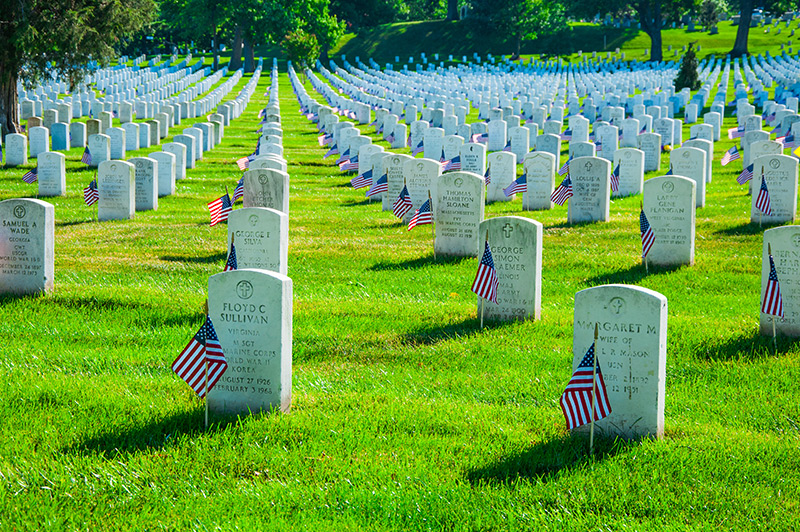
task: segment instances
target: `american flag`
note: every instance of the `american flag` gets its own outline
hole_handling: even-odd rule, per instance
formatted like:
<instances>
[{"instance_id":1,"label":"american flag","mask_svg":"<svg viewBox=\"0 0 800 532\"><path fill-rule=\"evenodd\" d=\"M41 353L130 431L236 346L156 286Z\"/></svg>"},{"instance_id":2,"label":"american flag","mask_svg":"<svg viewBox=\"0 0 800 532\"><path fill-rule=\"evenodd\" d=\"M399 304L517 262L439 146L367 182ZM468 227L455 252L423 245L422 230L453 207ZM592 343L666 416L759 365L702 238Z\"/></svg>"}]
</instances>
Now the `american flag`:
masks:
<instances>
[{"instance_id":1,"label":"american flag","mask_svg":"<svg viewBox=\"0 0 800 532\"><path fill-rule=\"evenodd\" d=\"M220 343L210 319L207 315L206 320L192 339L172 364L173 371L182 379L202 398L212 389L227 368L227 363ZM206 374L206 362L208 363Z\"/></svg>"},{"instance_id":2,"label":"american flag","mask_svg":"<svg viewBox=\"0 0 800 532\"><path fill-rule=\"evenodd\" d=\"M770 201L770 197L766 182L762 172L762 177L760 190L757 196L755 206L760 210L766 215L769 216L772 214Z\"/></svg>"},{"instance_id":3,"label":"american flag","mask_svg":"<svg viewBox=\"0 0 800 532\"><path fill-rule=\"evenodd\" d=\"M411 147L411 133L409 133L406 141L406 145L407 147Z\"/></svg>"},{"instance_id":4,"label":"american flag","mask_svg":"<svg viewBox=\"0 0 800 532\"><path fill-rule=\"evenodd\" d=\"M783 145L783 149L793 149L795 146L795 138L793 135L789 134L785 136L775 139Z\"/></svg>"},{"instance_id":5,"label":"american flag","mask_svg":"<svg viewBox=\"0 0 800 532\"><path fill-rule=\"evenodd\" d=\"M420 140L420 141L417 145L412 151L412 155L415 156L424 151L424 140Z\"/></svg>"},{"instance_id":6,"label":"american flag","mask_svg":"<svg viewBox=\"0 0 800 532\"><path fill-rule=\"evenodd\" d=\"M340 156L336 161L336 164L339 165L343 162L347 160L349 160L350 152L349 148L348 147Z\"/></svg>"},{"instance_id":7,"label":"american flag","mask_svg":"<svg viewBox=\"0 0 800 532\"><path fill-rule=\"evenodd\" d=\"M647 127L646 123L645 125L643 125L639 132L640 136L641 135L645 133L646 133Z\"/></svg>"},{"instance_id":8,"label":"american flag","mask_svg":"<svg viewBox=\"0 0 800 532\"><path fill-rule=\"evenodd\" d=\"M208 204L211 220L210 225L213 226L219 223L219 222L227 220L229 215L232 210L232 203L229 195L226 193L225 195L209 203Z\"/></svg>"},{"instance_id":9,"label":"american flag","mask_svg":"<svg viewBox=\"0 0 800 532\"><path fill-rule=\"evenodd\" d=\"M611 413L611 409L600 367L595 360L595 343L593 343L578 366L560 399L560 403L566 420L567 428L571 430L591 422L592 420L597 421L606 417ZM596 408L593 413L593 403ZM596 396L596 401L592 398Z\"/></svg>"},{"instance_id":10,"label":"american flag","mask_svg":"<svg viewBox=\"0 0 800 532\"><path fill-rule=\"evenodd\" d=\"M446 161L443 167L443 171L454 171L461 170L461 163L460 154L448 161Z\"/></svg>"},{"instance_id":11,"label":"american flag","mask_svg":"<svg viewBox=\"0 0 800 532\"><path fill-rule=\"evenodd\" d=\"M741 185L745 184L753 178L754 167L753 163L745 168L737 178L737 182Z\"/></svg>"},{"instance_id":12,"label":"american flag","mask_svg":"<svg viewBox=\"0 0 800 532\"><path fill-rule=\"evenodd\" d=\"M351 180L351 185L354 189L358 189L362 188L369 187L373 184L373 172L371 168L362 174L358 175Z\"/></svg>"},{"instance_id":13,"label":"american flag","mask_svg":"<svg viewBox=\"0 0 800 532\"><path fill-rule=\"evenodd\" d=\"M560 136L561 140L571 140L572 138L572 130L568 127Z\"/></svg>"},{"instance_id":14,"label":"american flag","mask_svg":"<svg viewBox=\"0 0 800 532\"><path fill-rule=\"evenodd\" d=\"M320 147L321 147L330 143L332 139L332 135L327 134L323 134L323 135L318 136L318 142Z\"/></svg>"},{"instance_id":15,"label":"american flag","mask_svg":"<svg viewBox=\"0 0 800 532\"><path fill-rule=\"evenodd\" d=\"M527 192L527 176L524 172L520 177L516 179L507 187L502 190L507 198L516 193L523 193Z\"/></svg>"},{"instance_id":16,"label":"american flag","mask_svg":"<svg viewBox=\"0 0 800 532\"><path fill-rule=\"evenodd\" d=\"M551 201L559 205L563 205L569 198L573 196L573 192L571 180L568 173L562 182L554 191L551 196Z\"/></svg>"},{"instance_id":17,"label":"american flag","mask_svg":"<svg viewBox=\"0 0 800 532\"><path fill-rule=\"evenodd\" d=\"M673 168L671 164L669 168L669 169L665 175L665 176L669 176L673 175Z\"/></svg>"},{"instance_id":18,"label":"american flag","mask_svg":"<svg viewBox=\"0 0 800 532\"><path fill-rule=\"evenodd\" d=\"M356 171L358 170L358 157L357 155L347 160L342 162L339 166L341 171L345 172Z\"/></svg>"},{"instance_id":19,"label":"american flag","mask_svg":"<svg viewBox=\"0 0 800 532\"><path fill-rule=\"evenodd\" d=\"M393 204L393 208L392 211L395 216L402 219L407 212L412 208L413 204L408 191L407 186L404 186L398 197Z\"/></svg>"},{"instance_id":20,"label":"american flag","mask_svg":"<svg viewBox=\"0 0 800 532\"><path fill-rule=\"evenodd\" d=\"M730 140L737 138L743 137L745 132L745 127L743 126L739 126L737 127L728 129L728 136Z\"/></svg>"},{"instance_id":21,"label":"american flag","mask_svg":"<svg viewBox=\"0 0 800 532\"><path fill-rule=\"evenodd\" d=\"M728 165L732 161L741 158L741 155L736 146L734 145L724 154L721 160L722 167Z\"/></svg>"},{"instance_id":22,"label":"american flag","mask_svg":"<svg viewBox=\"0 0 800 532\"><path fill-rule=\"evenodd\" d=\"M447 160L445 154L444 148L443 147L439 161L440 163L444 164Z\"/></svg>"},{"instance_id":23,"label":"american flag","mask_svg":"<svg viewBox=\"0 0 800 532\"><path fill-rule=\"evenodd\" d=\"M620 163L618 163L611 174L610 178L610 182L612 191L617 192L619 191L620 167Z\"/></svg>"},{"instance_id":24,"label":"american flag","mask_svg":"<svg viewBox=\"0 0 800 532\"><path fill-rule=\"evenodd\" d=\"M560 175L568 174L569 170L570 163L573 157L574 156L570 155L565 163L559 168L558 173Z\"/></svg>"},{"instance_id":25,"label":"american flag","mask_svg":"<svg viewBox=\"0 0 800 532\"><path fill-rule=\"evenodd\" d=\"M380 193L387 192L388 190L388 175L383 173L379 178L370 188L366 193L366 197L371 197Z\"/></svg>"},{"instance_id":26,"label":"american flag","mask_svg":"<svg viewBox=\"0 0 800 532\"><path fill-rule=\"evenodd\" d=\"M766 288L762 302L761 312L770 315L784 317L784 312L781 293L776 270L774 263L773 256L769 253L770 271Z\"/></svg>"},{"instance_id":27,"label":"american flag","mask_svg":"<svg viewBox=\"0 0 800 532\"><path fill-rule=\"evenodd\" d=\"M480 297L497 304L497 297L499 280L488 241L485 241L485 249L483 254L474 280L471 289L475 293Z\"/></svg>"},{"instance_id":28,"label":"american flag","mask_svg":"<svg viewBox=\"0 0 800 532\"><path fill-rule=\"evenodd\" d=\"M90 206L99 201L99 193L96 179L95 177L85 189L84 187L84 201L87 206Z\"/></svg>"},{"instance_id":29,"label":"american flag","mask_svg":"<svg viewBox=\"0 0 800 532\"><path fill-rule=\"evenodd\" d=\"M488 141L488 137L489 137L488 133L485 133L481 134L473 134L470 139L470 142L475 143L487 143Z\"/></svg>"},{"instance_id":30,"label":"american flag","mask_svg":"<svg viewBox=\"0 0 800 532\"><path fill-rule=\"evenodd\" d=\"M511 145L511 141L509 140L503 149L504 152L511 152L512 148Z\"/></svg>"},{"instance_id":31,"label":"american flag","mask_svg":"<svg viewBox=\"0 0 800 532\"><path fill-rule=\"evenodd\" d=\"M389 143L393 143L395 140L395 138L394 133L390 133L385 140Z\"/></svg>"},{"instance_id":32,"label":"american flag","mask_svg":"<svg viewBox=\"0 0 800 532\"><path fill-rule=\"evenodd\" d=\"M29 184L35 183L38 179L38 161L37 166L33 168L27 172L22 176L23 181Z\"/></svg>"},{"instance_id":33,"label":"american flag","mask_svg":"<svg viewBox=\"0 0 800 532\"><path fill-rule=\"evenodd\" d=\"M243 183L244 175L237 183L233 193L232 201L235 202L244 196L244 188Z\"/></svg>"},{"instance_id":34,"label":"american flag","mask_svg":"<svg viewBox=\"0 0 800 532\"><path fill-rule=\"evenodd\" d=\"M90 165L92 162L92 156L88 146L85 148L81 158L81 163L86 165Z\"/></svg>"},{"instance_id":35,"label":"american flag","mask_svg":"<svg viewBox=\"0 0 800 532\"><path fill-rule=\"evenodd\" d=\"M643 209L640 212L640 232L642 244L642 258L646 257L653 245L655 240L655 236Z\"/></svg>"},{"instance_id":36,"label":"american flag","mask_svg":"<svg viewBox=\"0 0 800 532\"><path fill-rule=\"evenodd\" d=\"M236 161L237 167L238 165L239 170L243 171L247 169L251 160L250 156L246 156L241 158Z\"/></svg>"},{"instance_id":37,"label":"american flag","mask_svg":"<svg viewBox=\"0 0 800 532\"><path fill-rule=\"evenodd\" d=\"M430 198L429 198L415 212L409 223L408 228L409 231L418 225L432 224L433 222L431 202Z\"/></svg>"},{"instance_id":38,"label":"american flag","mask_svg":"<svg viewBox=\"0 0 800 532\"><path fill-rule=\"evenodd\" d=\"M325 154L323 157L323 159L327 158L332 155L334 154L338 154L338 145L334 143L330 148Z\"/></svg>"},{"instance_id":39,"label":"american flag","mask_svg":"<svg viewBox=\"0 0 800 532\"><path fill-rule=\"evenodd\" d=\"M235 246L232 240L229 254L223 271L230 271L238 269L238 265Z\"/></svg>"}]
</instances>

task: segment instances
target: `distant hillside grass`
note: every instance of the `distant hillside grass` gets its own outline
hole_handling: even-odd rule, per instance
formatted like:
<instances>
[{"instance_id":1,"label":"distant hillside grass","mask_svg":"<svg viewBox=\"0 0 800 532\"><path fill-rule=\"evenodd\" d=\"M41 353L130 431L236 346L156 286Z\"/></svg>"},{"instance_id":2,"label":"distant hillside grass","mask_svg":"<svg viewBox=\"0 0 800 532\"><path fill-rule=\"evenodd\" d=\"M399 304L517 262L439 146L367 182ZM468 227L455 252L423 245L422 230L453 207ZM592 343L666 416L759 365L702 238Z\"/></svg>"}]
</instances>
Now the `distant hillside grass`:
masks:
<instances>
[{"instance_id":1,"label":"distant hillside grass","mask_svg":"<svg viewBox=\"0 0 800 532\"><path fill-rule=\"evenodd\" d=\"M457 61L464 55L471 56L476 52L484 58L486 54L507 55L514 51L513 43L489 32L475 33L469 21L443 21L439 20L390 24L346 34L331 52L331 57L338 57L343 54L351 58L358 56L363 60L371 57L380 63L395 62L396 55L404 63L412 56L418 61L421 52L425 52L432 62L436 52L440 54L439 61L446 61L451 53ZM646 59L645 50L650 48L650 37L636 28L616 28L584 23L574 23L564 32L545 38L523 42L522 56L544 54L577 57L577 52L612 51L619 47L628 59ZM668 47L679 50L686 44L696 41L701 47L699 58L712 54L725 56L732 48L737 28L728 21L719 23L719 35L711 35L702 31L689 32L685 29L667 29L662 32L664 59L676 59ZM774 55L781 54L780 43L788 44L790 30L781 22L781 36L764 33L764 28L750 28L750 54L762 54L768 50ZM795 42L794 53L800 47L800 36L790 38ZM797 22L793 22L790 28L797 28Z\"/></svg>"}]
</instances>

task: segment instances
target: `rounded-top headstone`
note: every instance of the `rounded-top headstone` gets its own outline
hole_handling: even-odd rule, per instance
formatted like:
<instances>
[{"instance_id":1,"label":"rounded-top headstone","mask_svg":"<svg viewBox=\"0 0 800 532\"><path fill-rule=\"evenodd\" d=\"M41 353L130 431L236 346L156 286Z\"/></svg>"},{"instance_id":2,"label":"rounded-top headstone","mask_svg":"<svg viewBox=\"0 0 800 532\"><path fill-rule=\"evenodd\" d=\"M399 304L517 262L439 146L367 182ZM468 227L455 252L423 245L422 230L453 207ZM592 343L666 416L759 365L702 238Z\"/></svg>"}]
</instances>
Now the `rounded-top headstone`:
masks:
<instances>
[{"instance_id":1,"label":"rounded-top headstone","mask_svg":"<svg viewBox=\"0 0 800 532\"><path fill-rule=\"evenodd\" d=\"M664 437L664 421L667 325L667 298L661 294L645 288L623 285L602 285L579 291L575 296L572 370L574 371L594 341L594 331L597 324L599 334L595 347L596 361L605 383L611 414L595 423L595 432L608 437L621 436L627 438ZM578 430L589 431L588 423Z\"/></svg>"},{"instance_id":2,"label":"rounded-top headstone","mask_svg":"<svg viewBox=\"0 0 800 532\"><path fill-rule=\"evenodd\" d=\"M52 204L36 199L9 199L0 202L0 294L28 295L53 290L54 276L54 208Z\"/></svg>"}]
</instances>

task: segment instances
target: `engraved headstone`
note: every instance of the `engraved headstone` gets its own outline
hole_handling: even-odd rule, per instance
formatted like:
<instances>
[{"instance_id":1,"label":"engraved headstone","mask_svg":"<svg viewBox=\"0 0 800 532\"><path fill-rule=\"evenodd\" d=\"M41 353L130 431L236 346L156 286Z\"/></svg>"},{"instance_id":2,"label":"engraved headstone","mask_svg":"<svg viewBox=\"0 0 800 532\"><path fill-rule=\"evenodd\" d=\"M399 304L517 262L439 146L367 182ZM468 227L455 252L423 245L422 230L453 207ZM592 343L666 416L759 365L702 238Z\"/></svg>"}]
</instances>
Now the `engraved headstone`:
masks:
<instances>
[{"instance_id":1,"label":"engraved headstone","mask_svg":"<svg viewBox=\"0 0 800 532\"><path fill-rule=\"evenodd\" d=\"M656 171L660 169L661 143L661 136L656 133L646 133L639 136L639 149L644 152L644 168L645 172Z\"/></svg>"},{"instance_id":2,"label":"engraved headstone","mask_svg":"<svg viewBox=\"0 0 800 532\"><path fill-rule=\"evenodd\" d=\"M27 138L25 135L13 133L15 134L8 134L5 139L5 162L7 166L15 166L26 165L28 160Z\"/></svg>"},{"instance_id":3,"label":"engraved headstone","mask_svg":"<svg viewBox=\"0 0 800 532\"><path fill-rule=\"evenodd\" d=\"M154 152L149 154L149 158L157 162L157 186L158 196L161 197L174 194L175 190L176 172L176 158L174 154L162 151L163 152Z\"/></svg>"},{"instance_id":4,"label":"engraved headstone","mask_svg":"<svg viewBox=\"0 0 800 532\"><path fill-rule=\"evenodd\" d=\"M595 434L607 437L621 436L626 438L663 437L664 425L667 329L667 299L663 295L645 288L622 285L604 285L585 289L575 294L573 346L573 372L584 357L594 340L595 325L599 330L595 351L597 363L603 374L611 413L594 424ZM582 432L590 430L588 424L577 430Z\"/></svg>"},{"instance_id":5,"label":"engraved headstone","mask_svg":"<svg viewBox=\"0 0 800 532\"><path fill-rule=\"evenodd\" d=\"M162 144L162 151L169 153L175 156L175 179L176 181L184 179L186 176L186 146L176 142L171 142Z\"/></svg>"},{"instance_id":6,"label":"engraved headstone","mask_svg":"<svg viewBox=\"0 0 800 532\"><path fill-rule=\"evenodd\" d=\"M479 175L484 176L486 169L486 149L485 145L476 143L468 143L460 146L460 151L461 167L463 171L471 172Z\"/></svg>"},{"instance_id":7,"label":"engraved headstone","mask_svg":"<svg viewBox=\"0 0 800 532\"><path fill-rule=\"evenodd\" d=\"M82 122L71 122L69 126L70 148L80 147L82 148L86 146L87 141L86 128L86 124Z\"/></svg>"},{"instance_id":8,"label":"engraved headstone","mask_svg":"<svg viewBox=\"0 0 800 532\"><path fill-rule=\"evenodd\" d=\"M259 207L237 208L228 216L228 239L227 250L230 246L232 236L236 252L237 263L238 269L251 268L271 271L286 275L288 271L288 215L275 209Z\"/></svg>"},{"instance_id":9,"label":"engraved headstone","mask_svg":"<svg viewBox=\"0 0 800 532\"><path fill-rule=\"evenodd\" d=\"M615 154L613 164L615 169L619 166L619 191L612 191L613 197L619 197L640 194L642 191L644 172L644 152L635 148L620 148Z\"/></svg>"},{"instance_id":10,"label":"engraved headstone","mask_svg":"<svg viewBox=\"0 0 800 532\"><path fill-rule=\"evenodd\" d=\"M245 170L243 179L244 191L243 203L244 207L265 207L274 209L289 214L289 177L287 173L271 169Z\"/></svg>"},{"instance_id":11,"label":"engraved headstone","mask_svg":"<svg viewBox=\"0 0 800 532\"><path fill-rule=\"evenodd\" d=\"M113 159L125 159L126 153L126 133L122 128L112 127L106 130L106 134L109 136L110 158Z\"/></svg>"},{"instance_id":12,"label":"engraved headstone","mask_svg":"<svg viewBox=\"0 0 800 532\"><path fill-rule=\"evenodd\" d=\"M487 164L490 177L490 182L487 187L486 198L488 202L511 201L515 196L506 196L502 189L507 188L516 178L516 154L502 151L498 152L490 153L487 158Z\"/></svg>"},{"instance_id":13,"label":"engraved headstone","mask_svg":"<svg viewBox=\"0 0 800 532\"><path fill-rule=\"evenodd\" d=\"M134 165L135 181L135 211L152 210L156 210L158 206L158 161L147 157L134 157L127 161Z\"/></svg>"},{"instance_id":14,"label":"engraved headstone","mask_svg":"<svg viewBox=\"0 0 800 532\"><path fill-rule=\"evenodd\" d=\"M441 173L442 167L438 160L424 159L411 159L406 162L404 167L403 174L412 204L412 207L404 217L404 222L408 222L413 215L414 211L420 207L429 198L437 198L437 191L438 177Z\"/></svg>"},{"instance_id":15,"label":"engraved headstone","mask_svg":"<svg viewBox=\"0 0 800 532\"><path fill-rule=\"evenodd\" d=\"M195 163L196 159L195 152L196 141L194 137L189 135L175 135L173 138L174 143L182 144L185 148L184 152L185 166L184 171L187 169L191 169L195 168Z\"/></svg>"},{"instance_id":16,"label":"engraved headstone","mask_svg":"<svg viewBox=\"0 0 800 532\"><path fill-rule=\"evenodd\" d=\"M437 195L434 199L434 219L436 223L435 230L434 250L437 255L462 256L477 256L479 249L479 241L478 228L484 217L485 193L485 185L483 177L472 173L460 171L446 173L438 176Z\"/></svg>"},{"instance_id":17,"label":"engraved headstone","mask_svg":"<svg viewBox=\"0 0 800 532\"><path fill-rule=\"evenodd\" d=\"M24 295L50 291L54 285L54 206L39 199L9 199L0 202L0 294Z\"/></svg>"},{"instance_id":18,"label":"engraved headstone","mask_svg":"<svg viewBox=\"0 0 800 532\"><path fill-rule=\"evenodd\" d=\"M760 302L764 300L770 269L768 257L768 245L771 249L781 292L784 313L784 317L775 317L760 311L760 334L772 336L773 332L773 318L775 322L775 330L776 334L792 337L800 337L800 270L797 266L800 261L800 228L791 225L769 229L764 232L763 240L761 284L761 295Z\"/></svg>"},{"instance_id":19,"label":"engraved headstone","mask_svg":"<svg viewBox=\"0 0 800 532\"><path fill-rule=\"evenodd\" d=\"M751 222L768 223L792 223L796 220L797 208L798 182L798 161L794 157L783 155L763 155L753 160L753 193L751 199ZM762 176L766 184L770 199L771 214L764 213L756 206L762 181Z\"/></svg>"},{"instance_id":20,"label":"engraved headstone","mask_svg":"<svg viewBox=\"0 0 800 532\"><path fill-rule=\"evenodd\" d=\"M523 210L547 210L552 209L553 204L550 198L554 190L555 158L552 154L544 152L532 152L526 155L523 164L523 170L526 176L527 189L523 194Z\"/></svg>"},{"instance_id":21,"label":"engraved headstone","mask_svg":"<svg viewBox=\"0 0 800 532\"><path fill-rule=\"evenodd\" d=\"M102 162L110 160L110 139L107 135L99 134L88 136L88 148L90 151L92 158L90 166L94 167L98 167Z\"/></svg>"},{"instance_id":22,"label":"engraved headstone","mask_svg":"<svg viewBox=\"0 0 800 532\"><path fill-rule=\"evenodd\" d=\"M541 311L542 257L542 243L543 227L540 222L517 216L498 216L484 221L480 226L481 244L488 234L488 240L498 277L497 304L488 301L484 301L484 317L488 320L510 321L509 320L539 319Z\"/></svg>"},{"instance_id":23,"label":"engraved headstone","mask_svg":"<svg viewBox=\"0 0 800 532\"><path fill-rule=\"evenodd\" d=\"M388 211L392 210L393 203L398 197L403 187L404 181L403 174L405 163L413 157L404 154L384 153L382 161L382 174L387 174L387 191L382 198L382 211Z\"/></svg>"},{"instance_id":24,"label":"engraved headstone","mask_svg":"<svg viewBox=\"0 0 800 532\"><path fill-rule=\"evenodd\" d=\"M689 265L694 264L695 245L696 195L696 183L691 179L679 176L663 176L650 179L644 183L643 209L654 234L654 242L646 258L648 263L662 266Z\"/></svg>"},{"instance_id":25,"label":"engraved headstone","mask_svg":"<svg viewBox=\"0 0 800 532\"><path fill-rule=\"evenodd\" d=\"M99 199L98 204L98 217L99 221L130 219L134 218L135 208L135 182L134 165L124 161L111 161L107 160L100 163L97 174Z\"/></svg>"},{"instance_id":26,"label":"engraved headstone","mask_svg":"<svg viewBox=\"0 0 800 532\"><path fill-rule=\"evenodd\" d=\"M573 191L573 195L568 201L568 223L608 221L610 208L610 184L611 162L597 157L582 157L573 160L570 164L570 172Z\"/></svg>"},{"instance_id":27,"label":"engraved headstone","mask_svg":"<svg viewBox=\"0 0 800 532\"><path fill-rule=\"evenodd\" d=\"M213 323L228 365L227 370L207 396L207 405L211 412L229 415L268 412L275 408L287 413L291 406L292 356L292 280L281 274L259 269L242 269L213 275L209 279L209 316Z\"/></svg>"},{"instance_id":28,"label":"engraved headstone","mask_svg":"<svg viewBox=\"0 0 800 532\"><path fill-rule=\"evenodd\" d=\"M38 173L37 171L38 192L39 196L62 196L66 194L66 177L65 166L66 158L64 154L56 152L42 152L38 158Z\"/></svg>"},{"instance_id":29,"label":"engraved headstone","mask_svg":"<svg viewBox=\"0 0 800 532\"><path fill-rule=\"evenodd\" d=\"M670 164L672 168L673 175L682 176L694 180L697 186L696 191L696 207L705 207L706 185L706 174L707 168L705 151L699 148L683 147L672 150L670 154Z\"/></svg>"},{"instance_id":30,"label":"engraved headstone","mask_svg":"<svg viewBox=\"0 0 800 532\"><path fill-rule=\"evenodd\" d=\"M41 153L49 151L49 130L45 127L39 126L41 127L33 127L29 128L30 154L30 158L36 158Z\"/></svg>"}]
</instances>

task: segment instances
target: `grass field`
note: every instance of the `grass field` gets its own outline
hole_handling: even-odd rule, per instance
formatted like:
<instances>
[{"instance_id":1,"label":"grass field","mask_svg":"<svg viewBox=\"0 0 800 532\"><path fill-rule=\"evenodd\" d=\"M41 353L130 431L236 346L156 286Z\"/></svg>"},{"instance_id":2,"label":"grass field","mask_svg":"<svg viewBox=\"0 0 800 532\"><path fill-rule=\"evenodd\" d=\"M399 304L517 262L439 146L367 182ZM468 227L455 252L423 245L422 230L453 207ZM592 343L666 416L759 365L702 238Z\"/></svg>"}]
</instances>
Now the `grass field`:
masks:
<instances>
[{"instance_id":1,"label":"grass field","mask_svg":"<svg viewBox=\"0 0 800 532\"><path fill-rule=\"evenodd\" d=\"M134 220L97 223L96 210L83 205L82 192L92 175L79 164L81 149L67 151L68 194L51 200L56 210L55 292L42 297L0 298L0 367L5 385L0 392L0 528L7 530L281 529L304 530L797 530L800 526L800 407L797 403L800 353L796 342L781 338L774 354L771 339L757 335L762 229L749 223L750 198L735 181L739 163L723 168L716 160L705 207L697 212L696 266L646 273L639 260L638 197L613 200L609 223L566 226L566 206L543 212L521 212L521 201L486 206L486 217L514 214L544 223L542 320L492 325L480 331L470 287L478 260L433 260L429 230L408 231L353 189L316 144L317 129L300 115L285 72L280 74L280 99L291 186L289 274L294 284L293 407L291 413L216 420L208 431L203 429L203 405L169 367L201 323L208 276L223 270L226 227L208 227L207 203L240 178L234 160L251 152L270 71L266 69L245 115L225 129L226 137L154 211L137 213ZM665 439L635 442L600 441L594 456L587 455L587 441L569 436L557 401L571 374L573 296L577 290L606 283L630 283L660 291L669 301ZM0 169L0 199L35 196L35 187L20 181L25 168ZM734 141L722 140L715 149L718 158Z\"/></svg>"},{"instance_id":2,"label":"grass field","mask_svg":"<svg viewBox=\"0 0 800 532\"><path fill-rule=\"evenodd\" d=\"M350 59L358 55L364 62L370 56L381 64L388 62L394 63L397 55L403 65L411 55L417 59L423 51L433 63L435 53L440 54L439 60L446 61L451 53L456 61L466 54L471 61L473 52L485 59L487 52L499 56L512 54L514 46L496 33L487 30L474 35L467 21L449 22L440 20L389 24L345 35L330 53L334 59L345 53ZM572 23L567 31L548 37L522 43L522 57L541 54L558 55L566 59L578 60L578 52L613 52L618 48L626 54L626 59L648 60L644 52L650 49L651 42L646 33L635 28L617 28L584 23ZM677 51L690 42L696 42L701 48L697 55L701 58L711 55L722 57L732 49L737 29L729 20L718 23L719 35L714 35L701 31L689 32L686 28L664 29L662 35L664 60L681 59L668 50L670 46ZM793 43L795 54L800 48L799 36L790 36L791 29L798 29L798 21L794 20L788 29L783 22L779 26L782 34L776 35L777 28L771 28L771 33L765 33L766 27L750 28L749 50L752 55L763 54L768 50L774 55L781 55L780 44Z\"/></svg>"}]
</instances>

